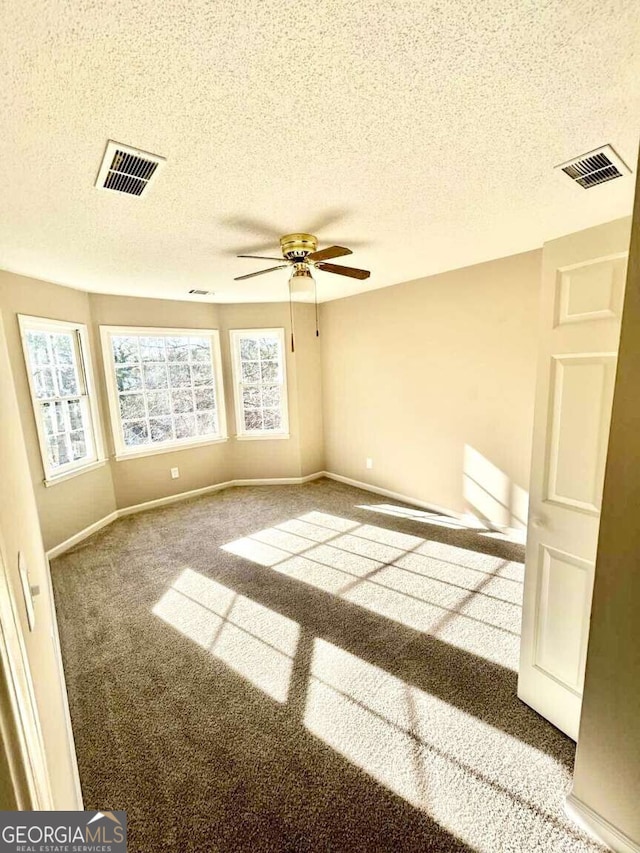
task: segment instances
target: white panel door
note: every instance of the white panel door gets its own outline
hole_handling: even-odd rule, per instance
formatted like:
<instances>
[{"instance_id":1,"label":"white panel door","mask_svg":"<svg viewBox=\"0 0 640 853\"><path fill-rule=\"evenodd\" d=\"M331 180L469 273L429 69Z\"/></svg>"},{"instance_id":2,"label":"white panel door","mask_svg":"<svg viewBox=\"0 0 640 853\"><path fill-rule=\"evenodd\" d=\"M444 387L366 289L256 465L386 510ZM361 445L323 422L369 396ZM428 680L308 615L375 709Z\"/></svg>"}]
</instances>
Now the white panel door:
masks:
<instances>
[{"instance_id":1,"label":"white panel door","mask_svg":"<svg viewBox=\"0 0 640 853\"><path fill-rule=\"evenodd\" d=\"M629 220L624 220L547 243L543 251L541 330L535 413L518 696L568 735L576 740L579 724L602 493L626 271L626 257L629 241Z\"/></svg>"}]
</instances>

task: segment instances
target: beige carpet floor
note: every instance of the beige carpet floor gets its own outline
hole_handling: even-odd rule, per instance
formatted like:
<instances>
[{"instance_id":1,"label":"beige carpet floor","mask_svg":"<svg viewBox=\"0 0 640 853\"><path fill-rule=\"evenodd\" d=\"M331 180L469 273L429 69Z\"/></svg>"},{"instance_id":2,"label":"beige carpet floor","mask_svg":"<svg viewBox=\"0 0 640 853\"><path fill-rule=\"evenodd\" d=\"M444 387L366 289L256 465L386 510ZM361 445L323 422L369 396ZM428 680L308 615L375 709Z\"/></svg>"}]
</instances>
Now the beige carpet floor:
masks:
<instances>
[{"instance_id":1,"label":"beige carpet floor","mask_svg":"<svg viewBox=\"0 0 640 853\"><path fill-rule=\"evenodd\" d=\"M253 851L472 851L512 853L601 850L563 816L563 799L570 785L575 745L516 698L523 547L449 521L325 479L304 485L234 489L121 519L52 562L52 575L85 808L126 809L130 828L130 851Z\"/></svg>"}]
</instances>

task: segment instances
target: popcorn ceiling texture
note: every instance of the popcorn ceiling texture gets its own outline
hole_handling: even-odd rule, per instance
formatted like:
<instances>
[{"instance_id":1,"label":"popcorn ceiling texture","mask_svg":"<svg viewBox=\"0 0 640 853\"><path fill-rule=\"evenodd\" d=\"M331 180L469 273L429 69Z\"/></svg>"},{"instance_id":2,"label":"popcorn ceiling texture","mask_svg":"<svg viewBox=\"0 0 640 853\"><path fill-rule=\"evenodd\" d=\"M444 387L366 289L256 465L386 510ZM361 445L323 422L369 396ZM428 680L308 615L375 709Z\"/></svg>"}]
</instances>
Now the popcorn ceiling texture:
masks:
<instances>
[{"instance_id":1,"label":"popcorn ceiling texture","mask_svg":"<svg viewBox=\"0 0 640 853\"><path fill-rule=\"evenodd\" d=\"M367 283L318 273L320 299L330 299L538 247L545 240L630 213L634 181L625 177L586 193L552 171L556 164L609 141L634 169L638 144L640 20L634 0L575 0L484 2L286 2L270 0L204 2L42 1L10 4L0 35L0 106L5 117L0 145L0 176L4 201L0 210L0 268L95 291L182 299L190 288L213 289L221 302L285 299L287 272L234 284L233 276L260 268L260 262L234 259L236 251L277 249L277 235L294 230L314 230L323 244L338 242L354 247L353 264L373 270ZM93 185L108 138L165 156L168 164L147 196L139 199L96 190Z\"/></svg>"}]
</instances>

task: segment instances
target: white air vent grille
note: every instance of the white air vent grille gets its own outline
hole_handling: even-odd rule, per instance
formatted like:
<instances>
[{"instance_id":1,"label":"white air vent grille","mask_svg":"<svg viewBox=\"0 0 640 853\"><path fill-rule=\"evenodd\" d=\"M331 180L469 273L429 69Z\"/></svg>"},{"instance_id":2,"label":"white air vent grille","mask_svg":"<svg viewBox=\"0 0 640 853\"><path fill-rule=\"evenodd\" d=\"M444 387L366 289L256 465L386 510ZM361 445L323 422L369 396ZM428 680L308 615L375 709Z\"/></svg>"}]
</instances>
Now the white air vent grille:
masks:
<instances>
[{"instance_id":1,"label":"white air vent grille","mask_svg":"<svg viewBox=\"0 0 640 853\"><path fill-rule=\"evenodd\" d=\"M590 188L622 176L631 172L609 144L597 149L556 167L584 189Z\"/></svg>"},{"instance_id":2,"label":"white air vent grille","mask_svg":"<svg viewBox=\"0 0 640 853\"><path fill-rule=\"evenodd\" d=\"M148 186L152 179L157 173L159 167L164 162L164 158L117 143L109 140L96 182L97 187L131 195L139 196L148 191Z\"/></svg>"}]
</instances>

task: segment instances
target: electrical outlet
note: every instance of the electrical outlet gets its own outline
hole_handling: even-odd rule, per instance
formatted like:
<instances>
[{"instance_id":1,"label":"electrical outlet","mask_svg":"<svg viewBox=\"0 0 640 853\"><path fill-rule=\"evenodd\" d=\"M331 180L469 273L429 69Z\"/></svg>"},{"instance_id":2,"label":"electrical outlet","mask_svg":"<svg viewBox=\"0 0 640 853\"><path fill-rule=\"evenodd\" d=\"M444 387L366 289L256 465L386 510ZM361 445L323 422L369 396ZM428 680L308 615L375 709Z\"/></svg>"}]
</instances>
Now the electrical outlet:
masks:
<instances>
[{"instance_id":1,"label":"electrical outlet","mask_svg":"<svg viewBox=\"0 0 640 853\"><path fill-rule=\"evenodd\" d=\"M179 478L180 475L178 467L174 467L170 469L171 476L174 480L175 479Z\"/></svg>"},{"instance_id":2,"label":"electrical outlet","mask_svg":"<svg viewBox=\"0 0 640 853\"><path fill-rule=\"evenodd\" d=\"M373 460L371 457L367 457L366 460L366 468L368 469L372 469L373 467Z\"/></svg>"}]
</instances>

